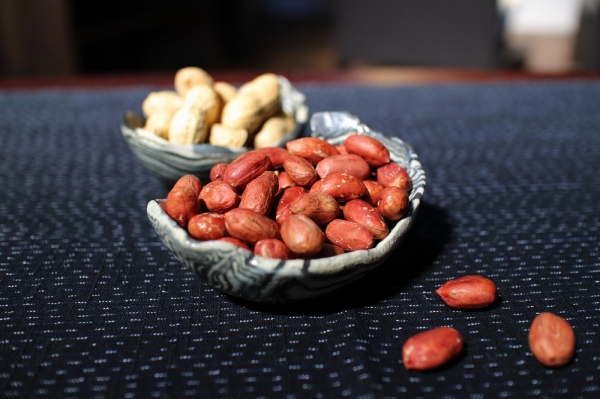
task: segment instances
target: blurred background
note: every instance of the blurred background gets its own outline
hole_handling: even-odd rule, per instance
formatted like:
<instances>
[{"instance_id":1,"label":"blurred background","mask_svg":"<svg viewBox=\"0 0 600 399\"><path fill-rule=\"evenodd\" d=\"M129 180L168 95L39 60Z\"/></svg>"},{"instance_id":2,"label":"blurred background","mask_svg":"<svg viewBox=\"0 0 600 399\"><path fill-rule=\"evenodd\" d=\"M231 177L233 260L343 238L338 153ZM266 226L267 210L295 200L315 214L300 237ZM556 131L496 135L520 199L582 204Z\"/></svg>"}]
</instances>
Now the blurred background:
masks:
<instances>
[{"instance_id":1,"label":"blurred background","mask_svg":"<svg viewBox=\"0 0 600 399\"><path fill-rule=\"evenodd\" d=\"M0 0L0 77L55 76L114 73L171 73L184 66L198 66L207 70L316 71L332 71L370 66L468 68L524 70L534 73L551 74L600 69L600 0L258 0Z\"/></svg>"}]
</instances>

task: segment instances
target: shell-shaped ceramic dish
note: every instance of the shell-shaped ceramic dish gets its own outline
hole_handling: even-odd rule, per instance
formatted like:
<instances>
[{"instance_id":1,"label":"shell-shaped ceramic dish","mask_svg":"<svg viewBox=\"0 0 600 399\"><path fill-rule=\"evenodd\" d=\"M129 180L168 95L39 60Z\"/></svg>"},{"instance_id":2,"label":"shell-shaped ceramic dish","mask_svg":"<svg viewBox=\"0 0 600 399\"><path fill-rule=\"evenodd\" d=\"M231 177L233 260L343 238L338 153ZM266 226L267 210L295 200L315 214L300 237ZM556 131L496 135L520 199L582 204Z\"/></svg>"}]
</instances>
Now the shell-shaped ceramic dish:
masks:
<instances>
[{"instance_id":1,"label":"shell-shaped ceramic dish","mask_svg":"<svg viewBox=\"0 0 600 399\"><path fill-rule=\"evenodd\" d=\"M232 149L208 144L182 145L172 143L142 128L144 122L140 116L129 111L124 115L121 127L121 132L135 157L152 173L166 182L174 182L182 176L188 174L193 174L202 179L207 179L213 166L220 162L228 163L249 150L249 148ZM285 77L278 75L281 92L281 103L283 111L287 114L294 116L296 123L296 128L281 140L272 144L272 146L284 146L289 141L298 137L307 123L309 112L304 94L295 89Z\"/></svg>"},{"instance_id":2,"label":"shell-shaped ceramic dish","mask_svg":"<svg viewBox=\"0 0 600 399\"><path fill-rule=\"evenodd\" d=\"M413 186L409 197L410 205L409 213L391 227L390 234L372 249L349 252L333 257L309 260L297 259L284 261L260 256L225 242L196 240L167 215L161 206L164 200L151 200L146 209L151 223L162 241L179 261L186 265L203 281L222 293L252 301L278 303L301 301L328 294L361 277L382 263L396 250L414 222L424 192L426 177L417 155L409 145L398 138L386 136L369 128L352 115L342 112L315 113L310 122L312 136L323 138L335 145L343 143L348 135L354 133L364 134L377 138L390 150L390 159L405 167L411 177Z\"/></svg>"}]
</instances>

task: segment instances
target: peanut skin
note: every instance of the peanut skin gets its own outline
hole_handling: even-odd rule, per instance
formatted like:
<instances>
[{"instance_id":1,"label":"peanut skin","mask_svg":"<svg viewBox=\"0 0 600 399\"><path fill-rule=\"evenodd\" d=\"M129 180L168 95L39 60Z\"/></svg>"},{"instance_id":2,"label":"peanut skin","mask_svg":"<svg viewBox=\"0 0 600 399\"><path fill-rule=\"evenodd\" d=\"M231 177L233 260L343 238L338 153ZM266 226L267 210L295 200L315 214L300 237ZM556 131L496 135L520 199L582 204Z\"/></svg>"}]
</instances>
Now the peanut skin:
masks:
<instances>
[{"instance_id":1,"label":"peanut skin","mask_svg":"<svg viewBox=\"0 0 600 399\"><path fill-rule=\"evenodd\" d=\"M402 353L402 359L405 367L410 370L415 370L424 371L434 369L446 364L461 354L464 347L463 339L460 333L456 329L449 327L438 327L415 335L408 339L403 346Z\"/></svg>"},{"instance_id":2,"label":"peanut skin","mask_svg":"<svg viewBox=\"0 0 600 399\"><path fill-rule=\"evenodd\" d=\"M489 279L478 275L468 275L448 281L439 288L436 292L445 303L449 306L456 309L464 310L484 308L493 304L497 298L497 289L495 283Z\"/></svg>"},{"instance_id":3,"label":"peanut skin","mask_svg":"<svg viewBox=\"0 0 600 399\"><path fill-rule=\"evenodd\" d=\"M240 198L235 189L230 184L216 180L205 185L200 192L200 201L203 207L211 212L224 213L237 207L240 202Z\"/></svg>"},{"instance_id":4,"label":"peanut skin","mask_svg":"<svg viewBox=\"0 0 600 399\"><path fill-rule=\"evenodd\" d=\"M209 177L211 181L221 181L222 179L223 174L228 165L227 163L216 163L211 169Z\"/></svg>"},{"instance_id":5,"label":"peanut skin","mask_svg":"<svg viewBox=\"0 0 600 399\"><path fill-rule=\"evenodd\" d=\"M296 199L290 206L290 212L295 215L304 215L308 217L318 224L325 224L336 218L340 212L339 206L336 200L331 196L329 194L317 192L310 192Z\"/></svg>"},{"instance_id":6,"label":"peanut skin","mask_svg":"<svg viewBox=\"0 0 600 399\"><path fill-rule=\"evenodd\" d=\"M575 354L576 340L573 330L569 323L559 316L549 312L539 313L533 321L531 325L528 337L529 345L532 353L537 360L547 367L560 367L564 366L570 362Z\"/></svg>"},{"instance_id":7,"label":"peanut skin","mask_svg":"<svg viewBox=\"0 0 600 399\"><path fill-rule=\"evenodd\" d=\"M373 180L363 180L363 183L367 191L366 195L362 198L372 206L377 206L379 200L380 194L385 187L379 183Z\"/></svg>"},{"instance_id":8,"label":"peanut skin","mask_svg":"<svg viewBox=\"0 0 600 399\"><path fill-rule=\"evenodd\" d=\"M391 186L386 188L385 188L379 193L379 197L377 205L377 209L384 219L391 221L399 220L407 214L409 209L409 197L407 192L403 189L398 187Z\"/></svg>"},{"instance_id":9,"label":"peanut skin","mask_svg":"<svg viewBox=\"0 0 600 399\"><path fill-rule=\"evenodd\" d=\"M188 224L188 231L191 236L199 240L214 240L226 236L227 232L225 226L225 217L221 214L210 212L209 212L196 215L191 218Z\"/></svg>"},{"instance_id":10,"label":"peanut skin","mask_svg":"<svg viewBox=\"0 0 600 399\"><path fill-rule=\"evenodd\" d=\"M376 174L377 172L377 181L381 184L386 187L393 186L399 187L403 189L408 192L410 192L412 188L412 183L410 177L407 172L403 167L393 161L387 164L378 168Z\"/></svg>"},{"instance_id":11,"label":"peanut skin","mask_svg":"<svg viewBox=\"0 0 600 399\"><path fill-rule=\"evenodd\" d=\"M270 238L280 238L279 225L267 216L259 214L251 210L235 208L225 213L226 228L228 233L232 236L252 245L263 239Z\"/></svg>"},{"instance_id":12,"label":"peanut skin","mask_svg":"<svg viewBox=\"0 0 600 399\"><path fill-rule=\"evenodd\" d=\"M218 241L221 241L230 243L240 248L245 249L251 251L251 250L250 246L241 240L238 239L230 236L224 236L226 237L219 238Z\"/></svg>"},{"instance_id":13,"label":"peanut skin","mask_svg":"<svg viewBox=\"0 0 600 399\"><path fill-rule=\"evenodd\" d=\"M193 175L184 175L174 184L173 188L190 187L198 197L202 188L202 184L199 178Z\"/></svg>"},{"instance_id":14,"label":"peanut skin","mask_svg":"<svg viewBox=\"0 0 600 399\"><path fill-rule=\"evenodd\" d=\"M349 154L355 154L361 156L370 166L379 167L390 162L389 152L385 146L378 140L372 137L364 135L355 134L348 137L344 143L344 147Z\"/></svg>"},{"instance_id":15,"label":"peanut skin","mask_svg":"<svg viewBox=\"0 0 600 399\"><path fill-rule=\"evenodd\" d=\"M250 151L243 154L230 163L225 169L222 176L222 181L228 183L235 188L242 191L248 183L259 176L264 172L268 170L272 170L272 165L269 158L265 153L257 151Z\"/></svg>"},{"instance_id":16,"label":"peanut skin","mask_svg":"<svg viewBox=\"0 0 600 399\"><path fill-rule=\"evenodd\" d=\"M312 164L307 160L301 157L293 155L290 155L284 160L283 167L290 177L298 186L310 187L318 180L318 175Z\"/></svg>"},{"instance_id":17,"label":"peanut skin","mask_svg":"<svg viewBox=\"0 0 600 399\"><path fill-rule=\"evenodd\" d=\"M311 137L304 137L289 141L285 146L291 155L298 156L307 160L313 165L317 165L322 160L328 157L339 153L335 146L322 139Z\"/></svg>"},{"instance_id":18,"label":"peanut skin","mask_svg":"<svg viewBox=\"0 0 600 399\"><path fill-rule=\"evenodd\" d=\"M280 171L278 175L279 192L281 193L282 192L288 188L295 187L296 185L287 172L283 171Z\"/></svg>"},{"instance_id":19,"label":"peanut skin","mask_svg":"<svg viewBox=\"0 0 600 399\"><path fill-rule=\"evenodd\" d=\"M315 254L302 256L302 258L309 259L314 259L330 257L343 254L344 250L338 246L325 242L321 250Z\"/></svg>"},{"instance_id":20,"label":"peanut skin","mask_svg":"<svg viewBox=\"0 0 600 399\"><path fill-rule=\"evenodd\" d=\"M367 229L354 222L341 219L333 219L327 226L325 232L327 238L330 242L346 251L362 250L372 248L374 244L374 237Z\"/></svg>"},{"instance_id":21,"label":"peanut skin","mask_svg":"<svg viewBox=\"0 0 600 399\"><path fill-rule=\"evenodd\" d=\"M311 255L319 252L322 248L325 238L319 226L311 219L303 215L292 215L285 220L281 227L281 236L284 242L290 250L299 255Z\"/></svg>"},{"instance_id":22,"label":"peanut skin","mask_svg":"<svg viewBox=\"0 0 600 399\"><path fill-rule=\"evenodd\" d=\"M295 187L291 187L285 190L283 194L279 200L277 205L275 217L275 221L280 225L292 214L289 208L294 201L299 197L309 192L308 190L299 186Z\"/></svg>"},{"instance_id":23,"label":"peanut skin","mask_svg":"<svg viewBox=\"0 0 600 399\"><path fill-rule=\"evenodd\" d=\"M351 200L364 196L367 192L366 188L362 181L351 175L344 173L333 173L315 183L310 190L312 192L323 192L332 196L340 203L344 203Z\"/></svg>"},{"instance_id":24,"label":"peanut skin","mask_svg":"<svg viewBox=\"0 0 600 399\"><path fill-rule=\"evenodd\" d=\"M316 170L320 178L324 178L333 173L346 173L354 176L360 180L364 180L371 175L371 168L363 158L354 154L336 154L328 157L319 162L316 167Z\"/></svg>"},{"instance_id":25,"label":"peanut skin","mask_svg":"<svg viewBox=\"0 0 600 399\"><path fill-rule=\"evenodd\" d=\"M255 245L254 249L254 253L258 255L266 257L286 260L291 257L291 253L289 249L282 240L275 239L264 239L258 241Z\"/></svg>"},{"instance_id":26,"label":"peanut skin","mask_svg":"<svg viewBox=\"0 0 600 399\"><path fill-rule=\"evenodd\" d=\"M262 175L251 181L245 188L240 200L239 208L244 209L249 209L263 215L268 215L273 207L275 196L279 189L278 178L275 172L271 171L265 171Z\"/></svg>"},{"instance_id":27,"label":"peanut skin","mask_svg":"<svg viewBox=\"0 0 600 399\"><path fill-rule=\"evenodd\" d=\"M376 240L381 240L388 236L389 232L388 226L383 218L376 209L363 200L359 199L355 199L346 203L343 210L344 217L346 220L354 222L366 228L373 236Z\"/></svg>"},{"instance_id":28,"label":"peanut skin","mask_svg":"<svg viewBox=\"0 0 600 399\"><path fill-rule=\"evenodd\" d=\"M279 169L283 167L283 163L285 159L290 155L288 151L281 147L265 147L255 150L266 154L269 158L272 164L273 169Z\"/></svg>"},{"instance_id":29,"label":"peanut skin","mask_svg":"<svg viewBox=\"0 0 600 399\"><path fill-rule=\"evenodd\" d=\"M181 227L186 228L191 218L200 212L200 203L197 195L193 188L188 186L184 186L180 187L174 187L169 193L164 208L167 214L177 222Z\"/></svg>"}]
</instances>

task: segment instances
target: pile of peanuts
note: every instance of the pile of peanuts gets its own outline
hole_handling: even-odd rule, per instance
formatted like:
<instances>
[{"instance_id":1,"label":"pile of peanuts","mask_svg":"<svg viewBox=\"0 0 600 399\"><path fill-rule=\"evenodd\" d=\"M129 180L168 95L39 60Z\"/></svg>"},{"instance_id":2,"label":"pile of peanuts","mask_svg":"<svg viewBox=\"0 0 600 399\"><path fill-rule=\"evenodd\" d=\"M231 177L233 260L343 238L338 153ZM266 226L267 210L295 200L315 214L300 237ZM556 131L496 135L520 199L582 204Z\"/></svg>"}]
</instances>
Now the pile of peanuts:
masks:
<instances>
[{"instance_id":1,"label":"pile of peanuts","mask_svg":"<svg viewBox=\"0 0 600 399\"><path fill-rule=\"evenodd\" d=\"M411 180L406 170L399 164L390 160L389 151L380 141L368 135L352 134L341 145L335 146L320 138L304 137L287 142L286 147L267 147L246 152L228 164L218 163L210 171L210 182L204 185L196 176L186 175L179 179L169 193L163 205L164 210L193 237L199 240L218 240L227 241L262 256L281 259L330 257L350 251L372 248L389 234L390 225L405 216L409 209L409 193L412 188Z\"/></svg>"},{"instance_id":2,"label":"pile of peanuts","mask_svg":"<svg viewBox=\"0 0 600 399\"><path fill-rule=\"evenodd\" d=\"M203 143L230 148L250 147L261 148L276 143L292 131L296 125L294 118L282 112L280 87L278 77L271 73L261 75L237 88L230 83L219 81L215 82L207 72L197 67L185 67L176 72L174 82L174 90L163 90L149 93L142 103L142 110L146 118L144 129L172 143L186 145Z\"/></svg>"}]
</instances>

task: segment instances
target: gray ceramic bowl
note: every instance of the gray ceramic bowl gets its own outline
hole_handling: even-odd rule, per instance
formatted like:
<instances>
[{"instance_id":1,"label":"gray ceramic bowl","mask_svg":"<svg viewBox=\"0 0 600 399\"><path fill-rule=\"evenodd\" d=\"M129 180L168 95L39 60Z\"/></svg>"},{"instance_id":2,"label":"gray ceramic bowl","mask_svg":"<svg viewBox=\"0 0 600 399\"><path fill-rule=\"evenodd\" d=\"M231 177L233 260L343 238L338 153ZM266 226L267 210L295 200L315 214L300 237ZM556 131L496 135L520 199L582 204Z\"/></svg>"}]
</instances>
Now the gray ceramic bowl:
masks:
<instances>
[{"instance_id":1,"label":"gray ceramic bowl","mask_svg":"<svg viewBox=\"0 0 600 399\"><path fill-rule=\"evenodd\" d=\"M216 241L197 241L166 214L161 206L164 200L151 200L146 209L151 223L162 241L179 261L188 266L200 279L219 291L226 294L252 301L278 303L299 301L325 295L361 277L385 261L398 247L415 220L424 191L426 179L417 155L409 145L397 138L385 136L368 128L352 115L341 112L327 112L314 114L310 123L313 137L322 137L333 144L341 144L349 133L357 132L375 137L389 149L392 160L406 167L412 180L413 187L410 196L410 210L407 216L395 223L388 236L371 249L351 252L328 258L309 260L281 260L262 257L228 243Z\"/></svg>"},{"instance_id":2,"label":"gray ceramic bowl","mask_svg":"<svg viewBox=\"0 0 600 399\"><path fill-rule=\"evenodd\" d=\"M174 144L143 129L143 121L140 116L129 111L124 115L121 127L121 131L135 157L153 174L168 182L174 182L182 176L188 174L192 174L204 179L208 178L211 168L216 164L222 162L228 163L243 153L248 151L248 148L232 149L205 144L187 145ZM293 115L296 121L296 128L280 141L272 144L274 146L284 146L286 142L298 137L306 124L309 113L304 94L296 90L285 77L279 76L279 81L281 89L281 102L283 111L289 115Z\"/></svg>"}]
</instances>

